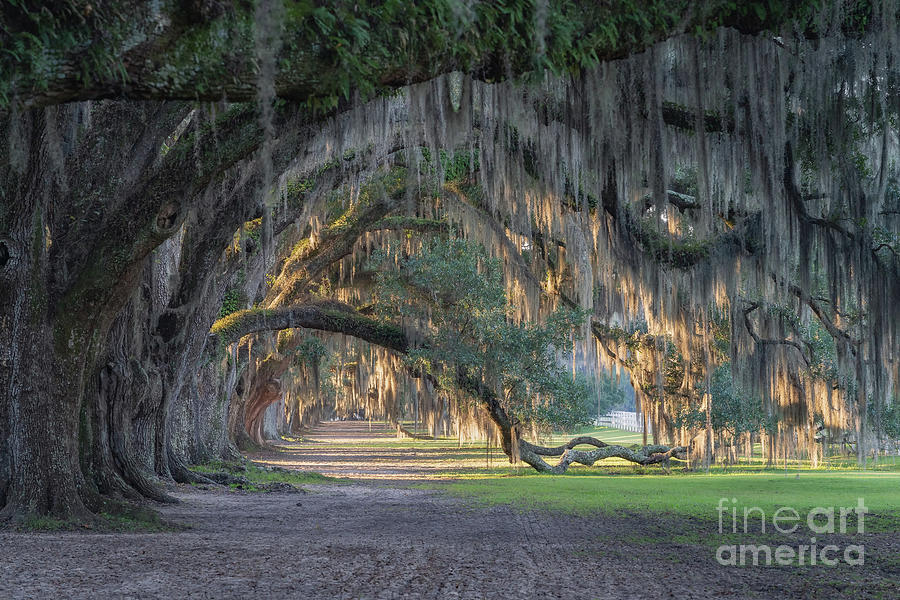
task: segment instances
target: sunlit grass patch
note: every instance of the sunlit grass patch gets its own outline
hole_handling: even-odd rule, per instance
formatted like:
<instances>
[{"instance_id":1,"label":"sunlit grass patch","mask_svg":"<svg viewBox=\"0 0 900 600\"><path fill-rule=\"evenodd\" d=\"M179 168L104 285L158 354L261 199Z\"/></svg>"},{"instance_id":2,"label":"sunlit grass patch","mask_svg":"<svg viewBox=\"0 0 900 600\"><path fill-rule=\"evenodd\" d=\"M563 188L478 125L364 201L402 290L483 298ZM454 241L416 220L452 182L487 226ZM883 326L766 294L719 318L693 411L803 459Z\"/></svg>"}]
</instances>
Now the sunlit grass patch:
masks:
<instances>
[{"instance_id":1,"label":"sunlit grass patch","mask_svg":"<svg viewBox=\"0 0 900 600\"><path fill-rule=\"evenodd\" d=\"M803 514L816 507L854 507L861 497L871 513L866 518L866 531L900 531L900 474L887 472L840 471L804 471L785 474L771 471L758 473L643 475L639 476L575 475L552 476L528 475L460 480L441 484L439 488L455 495L472 498L485 503L540 507L556 511L579 514L627 512L665 513L705 520L718 519L717 507L723 498L728 506L759 507L769 516L782 506L791 507Z\"/></svg>"}]
</instances>

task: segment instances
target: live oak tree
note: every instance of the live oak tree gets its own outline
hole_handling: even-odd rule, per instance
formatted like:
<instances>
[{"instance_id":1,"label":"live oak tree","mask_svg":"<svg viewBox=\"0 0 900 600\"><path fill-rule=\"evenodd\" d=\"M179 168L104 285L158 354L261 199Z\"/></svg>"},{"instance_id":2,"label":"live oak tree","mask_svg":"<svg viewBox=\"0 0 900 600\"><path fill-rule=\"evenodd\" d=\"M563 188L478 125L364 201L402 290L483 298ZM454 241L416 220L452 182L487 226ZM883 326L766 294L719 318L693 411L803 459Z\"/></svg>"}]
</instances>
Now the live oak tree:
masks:
<instances>
[{"instance_id":1,"label":"live oak tree","mask_svg":"<svg viewBox=\"0 0 900 600\"><path fill-rule=\"evenodd\" d=\"M417 254L399 259L396 270L389 268L387 257L381 257L374 310L382 317L401 318L427 331L420 346L408 353L410 368L434 378L444 388L461 387L478 393L475 400L483 403L500 431L504 451L514 460L523 460L543 472L552 470L539 456L553 455L553 450L521 441L525 434L538 430L570 430L587 423L588 406L595 392L585 374L573 374L566 366L566 357L587 315L563 307L548 316L543 325L511 323L514 312L505 294L498 262L485 255L482 249L461 240L427 242ZM618 447L613 448L597 440L583 437L577 441L602 447L592 458L619 456L638 462L650 462L652 454L671 450L659 448L634 452ZM590 464L587 451L584 456L567 459ZM565 471L565 459L556 470Z\"/></svg>"},{"instance_id":2,"label":"live oak tree","mask_svg":"<svg viewBox=\"0 0 900 600\"><path fill-rule=\"evenodd\" d=\"M591 336L583 336L579 361L622 365L646 386L646 407L664 406L674 394L666 364L682 375L683 396L717 367L711 323L720 309L728 312L729 356L744 386L785 416L793 435L821 413L832 427L857 428L859 459L864 460L872 415L886 414L897 375L898 226L896 157L896 3L658 2L618 6L590 2L424 3L138 2L9 3L0 12L0 198L0 500L3 518L35 513L85 517L113 497L166 499L163 483L196 480L187 462L233 452L239 433L259 437L261 413L282 394L278 385L304 335L287 333L272 341L267 331L303 328L348 335L406 355L420 347L399 325L367 317L364 269L340 292L342 269L354 269L371 246L447 229L449 223L502 259L504 286L522 288L513 302L536 328L561 305L589 311ZM510 443L521 416L509 413L495 383L464 369L455 384L481 402ZM520 459L555 472L620 450L543 449L518 440ZM445 186L450 165L435 164L440 152L469 154L466 176ZM816 371L814 327L833 344L833 368ZM639 344L616 333L644 320ZM216 323L224 300L240 310ZM650 449L637 462L668 458ZM545 455L564 456L554 468L542 462Z\"/></svg>"}]
</instances>

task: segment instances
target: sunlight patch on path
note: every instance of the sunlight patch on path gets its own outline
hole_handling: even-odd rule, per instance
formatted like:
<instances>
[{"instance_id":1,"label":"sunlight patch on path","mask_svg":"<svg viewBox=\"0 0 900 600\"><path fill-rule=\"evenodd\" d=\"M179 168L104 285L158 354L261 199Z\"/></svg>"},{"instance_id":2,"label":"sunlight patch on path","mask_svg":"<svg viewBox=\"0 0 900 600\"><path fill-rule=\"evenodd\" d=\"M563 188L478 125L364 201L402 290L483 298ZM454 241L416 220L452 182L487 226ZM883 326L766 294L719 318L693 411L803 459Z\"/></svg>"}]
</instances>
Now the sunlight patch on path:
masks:
<instances>
[{"instance_id":1,"label":"sunlight patch on path","mask_svg":"<svg viewBox=\"0 0 900 600\"><path fill-rule=\"evenodd\" d=\"M363 479L408 480L439 479L480 476L493 476L521 472L525 467L512 466L499 448L486 449L483 442L459 444L456 439L419 440L397 437L396 430L384 423L372 423L356 421L324 422L303 436L302 441L280 441L273 444L273 450L248 453L247 457L260 464L298 470L313 470L327 476Z\"/></svg>"}]
</instances>

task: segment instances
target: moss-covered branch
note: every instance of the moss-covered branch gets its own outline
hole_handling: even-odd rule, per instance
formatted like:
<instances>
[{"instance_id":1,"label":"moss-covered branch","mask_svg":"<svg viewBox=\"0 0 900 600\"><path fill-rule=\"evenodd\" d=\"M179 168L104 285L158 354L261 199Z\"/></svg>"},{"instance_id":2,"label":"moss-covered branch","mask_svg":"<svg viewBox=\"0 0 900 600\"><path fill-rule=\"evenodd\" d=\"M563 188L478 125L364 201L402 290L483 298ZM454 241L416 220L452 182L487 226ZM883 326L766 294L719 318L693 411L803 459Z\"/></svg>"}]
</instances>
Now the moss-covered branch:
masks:
<instances>
[{"instance_id":1,"label":"moss-covered branch","mask_svg":"<svg viewBox=\"0 0 900 600\"><path fill-rule=\"evenodd\" d=\"M238 311L217 321L212 327L211 332L223 346L236 342L245 335L265 331L275 331L294 328L304 328L343 334L402 353L408 352L409 344L403 330L394 325L374 320L338 303L312 303L299 306L270 309L253 309Z\"/></svg>"},{"instance_id":2,"label":"moss-covered branch","mask_svg":"<svg viewBox=\"0 0 900 600\"><path fill-rule=\"evenodd\" d=\"M296 245L285 262L267 298L267 306L284 306L306 294L310 286L328 267L349 254L362 234L373 229L397 204L407 189L406 170L398 167L387 174L373 179L365 185L358 195L357 202L320 232L315 239L305 239Z\"/></svg>"},{"instance_id":3,"label":"moss-covered branch","mask_svg":"<svg viewBox=\"0 0 900 600\"><path fill-rule=\"evenodd\" d=\"M519 442L521 459L540 472L551 474L564 474L573 462L589 466L601 460L614 457L623 459L639 465L647 465L663 463L673 458L685 459L688 451L686 446L673 446L652 445L634 449L628 448L618 445L604 445L593 450L579 450L572 447L566 448L557 464L551 465L541 458L542 451L547 449L535 446L523 440Z\"/></svg>"}]
</instances>

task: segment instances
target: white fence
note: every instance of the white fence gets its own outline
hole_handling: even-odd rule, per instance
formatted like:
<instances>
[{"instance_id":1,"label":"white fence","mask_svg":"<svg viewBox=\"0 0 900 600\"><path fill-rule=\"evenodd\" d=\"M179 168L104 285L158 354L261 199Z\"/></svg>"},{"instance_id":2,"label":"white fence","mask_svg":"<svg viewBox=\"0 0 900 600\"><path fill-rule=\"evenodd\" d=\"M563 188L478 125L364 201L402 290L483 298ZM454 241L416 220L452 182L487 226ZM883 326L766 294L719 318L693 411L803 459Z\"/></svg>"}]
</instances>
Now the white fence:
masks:
<instances>
[{"instance_id":1,"label":"white fence","mask_svg":"<svg viewBox=\"0 0 900 600\"><path fill-rule=\"evenodd\" d=\"M599 418L595 422L596 425L610 427L624 430L632 432L643 432L643 425L641 415L635 412L621 411L613 411ZM649 422L648 424L648 433L649 431Z\"/></svg>"}]
</instances>

